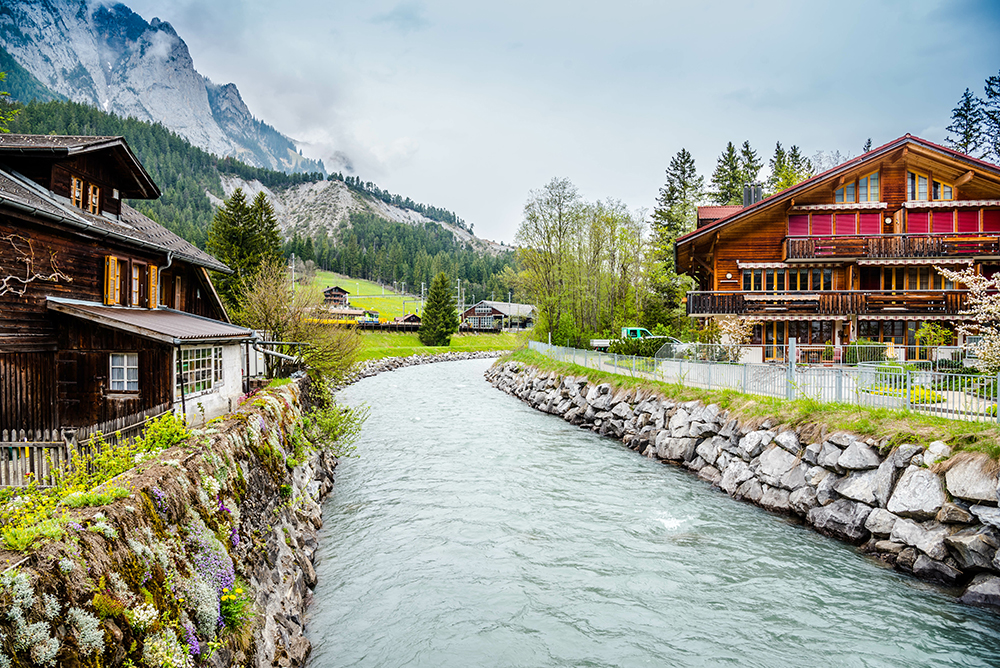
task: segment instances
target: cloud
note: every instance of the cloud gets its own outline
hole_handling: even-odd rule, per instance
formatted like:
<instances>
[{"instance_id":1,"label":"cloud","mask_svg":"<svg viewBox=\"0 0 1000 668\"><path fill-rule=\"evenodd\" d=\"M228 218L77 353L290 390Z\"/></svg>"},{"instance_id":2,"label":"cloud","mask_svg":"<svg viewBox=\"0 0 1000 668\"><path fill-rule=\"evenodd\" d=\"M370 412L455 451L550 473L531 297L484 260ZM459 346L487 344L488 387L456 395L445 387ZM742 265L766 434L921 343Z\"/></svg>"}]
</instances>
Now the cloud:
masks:
<instances>
[{"instance_id":1,"label":"cloud","mask_svg":"<svg viewBox=\"0 0 1000 668\"><path fill-rule=\"evenodd\" d=\"M416 2L402 2L387 12L376 16L372 19L372 23L388 25L403 33L407 33L423 29L430 25L424 14L424 9L422 5Z\"/></svg>"}]
</instances>

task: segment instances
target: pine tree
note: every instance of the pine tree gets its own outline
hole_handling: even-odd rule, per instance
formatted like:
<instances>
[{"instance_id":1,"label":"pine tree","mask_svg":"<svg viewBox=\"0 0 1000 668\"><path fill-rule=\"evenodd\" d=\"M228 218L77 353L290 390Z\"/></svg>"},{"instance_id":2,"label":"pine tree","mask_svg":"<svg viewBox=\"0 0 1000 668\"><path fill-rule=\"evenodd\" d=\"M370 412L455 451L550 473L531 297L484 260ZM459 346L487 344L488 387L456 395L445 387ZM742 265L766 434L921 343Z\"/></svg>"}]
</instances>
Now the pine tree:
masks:
<instances>
[{"instance_id":1,"label":"pine tree","mask_svg":"<svg viewBox=\"0 0 1000 668\"><path fill-rule=\"evenodd\" d=\"M769 195L776 193L783 189L782 183L784 183L788 168L786 152L779 140L776 144L774 153L769 162L770 170L770 174L768 178L767 185Z\"/></svg>"},{"instance_id":2,"label":"pine tree","mask_svg":"<svg viewBox=\"0 0 1000 668\"><path fill-rule=\"evenodd\" d=\"M983 108L984 122L986 134L986 142L985 147L988 151L987 155L995 161L1000 161L1000 72L998 75L988 77L985 82L985 98Z\"/></svg>"},{"instance_id":3,"label":"pine tree","mask_svg":"<svg viewBox=\"0 0 1000 668\"><path fill-rule=\"evenodd\" d=\"M742 203L742 191L740 161L735 147L732 142L728 142L725 149L718 159L716 168L712 175L710 196L714 202L721 205Z\"/></svg>"},{"instance_id":4,"label":"pine tree","mask_svg":"<svg viewBox=\"0 0 1000 668\"><path fill-rule=\"evenodd\" d=\"M871 151L872 147L872 142L871 138L868 138L863 147L862 152L862 153L866 153Z\"/></svg>"},{"instance_id":5,"label":"pine tree","mask_svg":"<svg viewBox=\"0 0 1000 668\"><path fill-rule=\"evenodd\" d=\"M741 180L740 181L740 186L753 184L757 181L759 173L763 166L763 162L759 157L757 153L751 146L747 139L741 147L739 159Z\"/></svg>"},{"instance_id":6,"label":"pine tree","mask_svg":"<svg viewBox=\"0 0 1000 668\"><path fill-rule=\"evenodd\" d=\"M248 205L242 189L237 188L223 206L219 208L208 230L208 251L232 269L232 274L218 274L212 277L228 306L238 307L243 288L264 264L281 262L281 243L273 210L263 193L259 193L252 203Z\"/></svg>"},{"instance_id":7,"label":"pine tree","mask_svg":"<svg viewBox=\"0 0 1000 668\"><path fill-rule=\"evenodd\" d=\"M451 335L458 330L459 323L454 300L449 287L449 280L445 272L439 272L432 281L424 309L418 334L420 341L427 346L449 346Z\"/></svg>"},{"instance_id":8,"label":"pine tree","mask_svg":"<svg viewBox=\"0 0 1000 668\"><path fill-rule=\"evenodd\" d=\"M791 187L813 175L815 170L811 161L803 156L798 146L794 145L787 151L777 141L774 155L770 161L771 174L768 179L768 193L771 195Z\"/></svg>"},{"instance_id":9,"label":"pine tree","mask_svg":"<svg viewBox=\"0 0 1000 668\"><path fill-rule=\"evenodd\" d=\"M945 142L958 151L979 158L986 142L983 133L984 114L983 109L984 103L967 88L966 89L958 104L952 111L952 124L945 129L950 133Z\"/></svg>"}]
</instances>

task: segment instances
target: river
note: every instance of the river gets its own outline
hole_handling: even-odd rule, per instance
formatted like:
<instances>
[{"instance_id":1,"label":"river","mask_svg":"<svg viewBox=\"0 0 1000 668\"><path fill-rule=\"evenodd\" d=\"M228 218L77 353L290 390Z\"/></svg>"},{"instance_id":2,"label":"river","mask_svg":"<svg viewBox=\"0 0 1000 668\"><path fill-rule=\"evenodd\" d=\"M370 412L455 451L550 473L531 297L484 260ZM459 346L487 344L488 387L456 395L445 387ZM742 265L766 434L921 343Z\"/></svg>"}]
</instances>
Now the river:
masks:
<instances>
[{"instance_id":1,"label":"river","mask_svg":"<svg viewBox=\"0 0 1000 668\"><path fill-rule=\"evenodd\" d=\"M995 666L1000 664L1000 618L988 612L955 604L950 593L882 567L851 548L756 507L737 502L687 472L635 454L620 444L536 411L491 387L482 378L490 359L410 367L364 380L340 392L340 402L372 407L354 457L341 461L326 507L317 567L319 580L307 630L314 647L310 667L639 666Z\"/></svg>"}]
</instances>

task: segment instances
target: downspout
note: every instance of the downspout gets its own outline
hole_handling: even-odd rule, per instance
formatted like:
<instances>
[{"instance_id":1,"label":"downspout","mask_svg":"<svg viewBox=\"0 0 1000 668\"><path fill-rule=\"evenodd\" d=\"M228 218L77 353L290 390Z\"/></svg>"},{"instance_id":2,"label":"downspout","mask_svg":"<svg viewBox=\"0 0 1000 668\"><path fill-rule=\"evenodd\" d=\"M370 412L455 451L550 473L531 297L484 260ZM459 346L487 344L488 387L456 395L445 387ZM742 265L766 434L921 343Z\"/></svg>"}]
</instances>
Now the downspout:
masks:
<instances>
[{"instance_id":1,"label":"downspout","mask_svg":"<svg viewBox=\"0 0 1000 668\"><path fill-rule=\"evenodd\" d=\"M179 381L182 405L182 410L186 419L186 399L184 389L183 371L177 373L177 378ZM178 364L181 362L181 349L179 343L175 345L176 360Z\"/></svg>"},{"instance_id":2,"label":"downspout","mask_svg":"<svg viewBox=\"0 0 1000 668\"><path fill-rule=\"evenodd\" d=\"M158 292L157 297L157 308L162 302L163 288L162 273L171 267L173 258L173 251L167 251L167 264L164 266L157 269L157 288Z\"/></svg>"}]
</instances>

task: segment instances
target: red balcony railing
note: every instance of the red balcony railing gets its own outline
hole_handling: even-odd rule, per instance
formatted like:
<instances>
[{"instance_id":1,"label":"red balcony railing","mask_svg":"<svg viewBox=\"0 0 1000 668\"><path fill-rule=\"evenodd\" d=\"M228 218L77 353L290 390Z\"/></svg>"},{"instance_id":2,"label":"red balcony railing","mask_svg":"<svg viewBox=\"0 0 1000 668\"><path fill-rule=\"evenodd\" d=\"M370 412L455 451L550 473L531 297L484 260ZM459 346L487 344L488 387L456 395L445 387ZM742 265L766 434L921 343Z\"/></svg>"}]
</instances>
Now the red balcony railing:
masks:
<instances>
[{"instance_id":1,"label":"red balcony railing","mask_svg":"<svg viewBox=\"0 0 1000 668\"><path fill-rule=\"evenodd\" d=\"M783 314L829 316L912 314L947 315L959 315L965 308L968 291L948 290L931 290L927 291L851 291L807 292L688 292L687 297L687 315L774 315Z\"/></svg>"},{"instance_id":2,"label":"red balcony railing","mask_svg":"<svg viewBox=\"0 0 1000 668\"><path fill-rule=\"evenodd\" d=\"M1000 256L1000 238L995 234L970 233L972 234L848 236L786 237L784 254L787 261L825 259L966 257L973 256Z\"/></svg>"}]
</instances>

